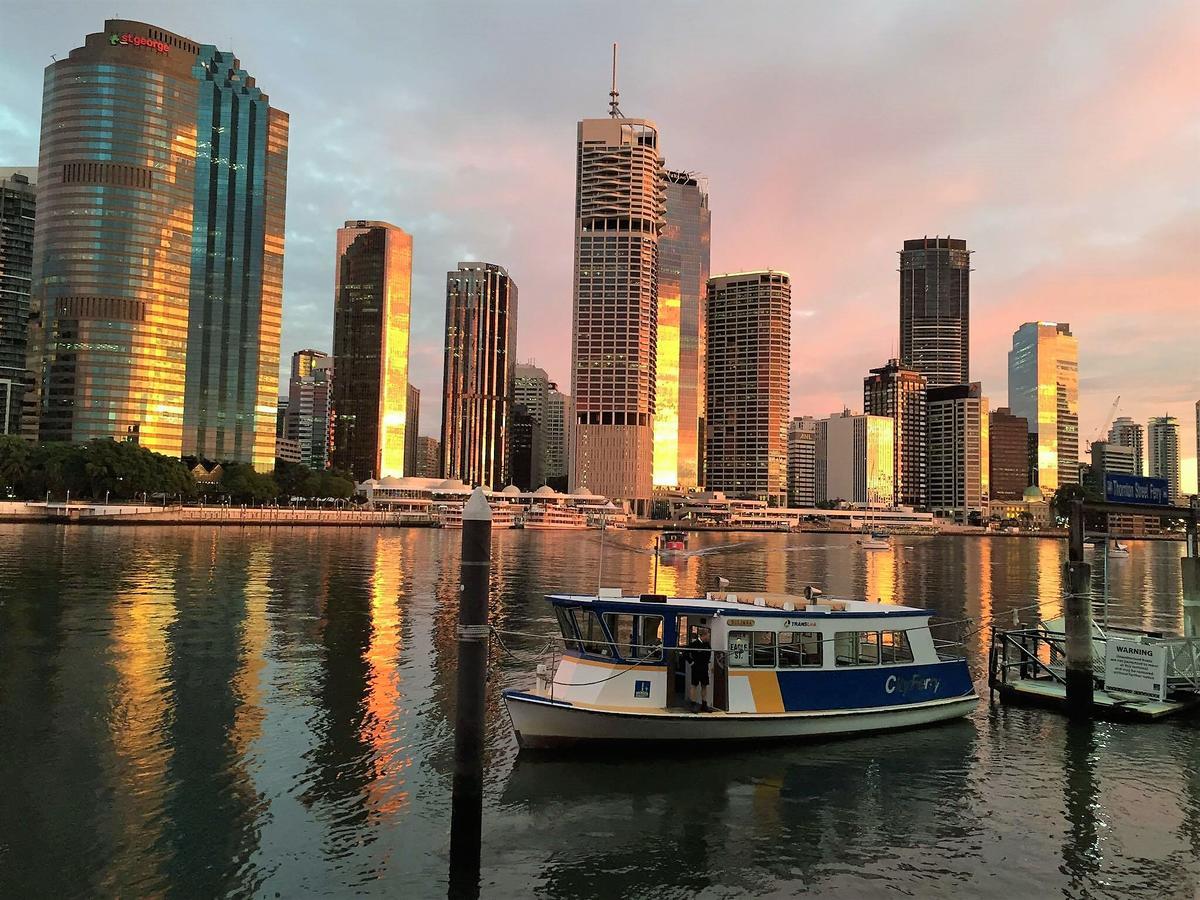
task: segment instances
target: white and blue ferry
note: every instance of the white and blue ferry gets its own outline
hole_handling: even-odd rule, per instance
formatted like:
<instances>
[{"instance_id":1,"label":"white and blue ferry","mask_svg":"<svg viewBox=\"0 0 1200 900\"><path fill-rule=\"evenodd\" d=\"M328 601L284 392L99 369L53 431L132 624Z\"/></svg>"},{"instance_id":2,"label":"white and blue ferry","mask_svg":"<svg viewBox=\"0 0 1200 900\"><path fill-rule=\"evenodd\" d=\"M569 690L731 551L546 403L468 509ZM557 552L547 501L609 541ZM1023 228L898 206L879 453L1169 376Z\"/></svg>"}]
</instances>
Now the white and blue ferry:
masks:
<instances>
[{"instance_id":1,"label":"white and blue ferry","mask_svg":"<svg viewBox=\"0 0 1200 900\"><path fill-rule=\"evenodd\" d=\"M609 741L709 742L818 737L919 726L967 715L979 701L965 659L940 657L928 627L931 612L911 607L854 600L829 600L810 590L803 596L756 593L709 592L704 598L672 598L651 594L624 598L617 589L602 589L598 595L550 595L565 647L555 666L539 665L534 690L504 690L504 699L521 747L530 748Z\"/></svg>"}]
</instances>

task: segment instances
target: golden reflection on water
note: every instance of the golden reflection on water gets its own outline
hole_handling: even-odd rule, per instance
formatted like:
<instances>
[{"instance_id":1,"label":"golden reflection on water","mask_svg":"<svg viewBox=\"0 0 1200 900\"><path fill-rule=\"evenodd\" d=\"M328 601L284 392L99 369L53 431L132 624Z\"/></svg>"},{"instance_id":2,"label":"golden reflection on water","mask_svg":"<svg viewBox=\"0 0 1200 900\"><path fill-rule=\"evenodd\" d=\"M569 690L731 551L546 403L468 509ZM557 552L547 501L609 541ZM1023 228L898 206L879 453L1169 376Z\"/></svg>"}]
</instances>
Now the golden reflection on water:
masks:
<instances>
[{"instance_id":1,"label":"golden reflection on water","mask_svg":"<svg viewBox=\"0 0 1200 900\"><path fill-rule=\"evenodd\" d=\"M391 816L407 804L409 793L399 787L404 783L398 771L412 765L411 757L403 756L406 749L398 734L401 715L401 687L398 666L402 645L403 612L400 603L400 591L404 578L403 555L400 551L401 538L392 533L381 533L376 538L370 589L370 640L365 655L367 665L366 712L361 721L360 737L364 744L373 748L373 776L366 783L367 801L376 814Z\"/></svg>"}]
</instances>

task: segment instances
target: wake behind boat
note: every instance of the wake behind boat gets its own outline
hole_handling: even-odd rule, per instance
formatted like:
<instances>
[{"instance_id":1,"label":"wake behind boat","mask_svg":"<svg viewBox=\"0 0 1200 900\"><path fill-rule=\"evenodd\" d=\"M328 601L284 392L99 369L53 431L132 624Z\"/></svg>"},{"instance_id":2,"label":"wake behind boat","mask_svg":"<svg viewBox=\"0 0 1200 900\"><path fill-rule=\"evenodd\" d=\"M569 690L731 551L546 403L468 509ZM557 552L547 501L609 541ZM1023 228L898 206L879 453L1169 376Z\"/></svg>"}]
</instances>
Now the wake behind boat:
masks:
<instances>
[{"instance_id":1,"label":"wake behind boat","mask_svg":"<svg viewBox=\"0 0 1200 900\"><path fill-rule=\"evenodd\" d=\"M521 748L536 748L583 742L683 741L708 742L806 738L911 727L967 715L978 701L965 659L940 657L929 630L929 610L854 600L822 600L815 591L806 596L710 592L703 598L669 598L655 593L623 598L619 590L602 589L598 595L551 595L565 650L555 667L538 666L536 687L532 691L505 690L503 696Z\"/></svg>"}]
</instances>

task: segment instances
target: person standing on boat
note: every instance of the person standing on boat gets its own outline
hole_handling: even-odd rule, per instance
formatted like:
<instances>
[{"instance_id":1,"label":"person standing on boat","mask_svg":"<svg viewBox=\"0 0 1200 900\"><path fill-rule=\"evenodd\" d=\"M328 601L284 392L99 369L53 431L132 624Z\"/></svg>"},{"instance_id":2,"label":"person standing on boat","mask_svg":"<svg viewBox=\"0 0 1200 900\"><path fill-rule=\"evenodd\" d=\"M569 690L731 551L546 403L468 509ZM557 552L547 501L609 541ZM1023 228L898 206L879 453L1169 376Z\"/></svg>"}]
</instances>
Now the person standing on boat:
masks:
<instances>
[{"instance_id":1,"label":"person standing on boat","mask_svg":"<svg viewBox=\"0 0 1200 900\"><path fill-rule=\"evenodd\" d=\"M699 628L688 645L687 660L690 664L690 681L698 696L698 704L701 711L707 712L710 708L707 702L707 691L710 683L711 645L708 628ZM693 707L697 703L693 700Z\"/></svg>"}]
</instances>

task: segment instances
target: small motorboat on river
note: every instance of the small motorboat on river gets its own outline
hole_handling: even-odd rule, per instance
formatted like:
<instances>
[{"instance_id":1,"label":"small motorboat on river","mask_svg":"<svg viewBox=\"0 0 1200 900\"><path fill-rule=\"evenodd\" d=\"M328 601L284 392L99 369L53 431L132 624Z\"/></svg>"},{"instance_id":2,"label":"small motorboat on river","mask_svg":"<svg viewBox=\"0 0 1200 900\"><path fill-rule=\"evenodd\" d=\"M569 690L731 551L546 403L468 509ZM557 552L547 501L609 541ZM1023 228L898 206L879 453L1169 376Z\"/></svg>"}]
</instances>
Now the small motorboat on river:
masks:
<instances>
[{"instance_id":1,"label":"small motorboat on river","mask_svg":"<svg viewBox=\"0 0 1200 900\"><path fill-rule=\"evenodd\" d=\"M601 589L598 595L550 595L565 647L555 665L539 665L533 690L505 690L502 695L522 748L541 748L581 742L711 742L818 737L919 726L967 715L979 701L965 659L940 657L929 630L929 610L857 600L827 600L811 589L805 596L753 593L710 592L704 598L670 598L655 593L625 598L618 589Z\"/></svg>"}]
</instances>

